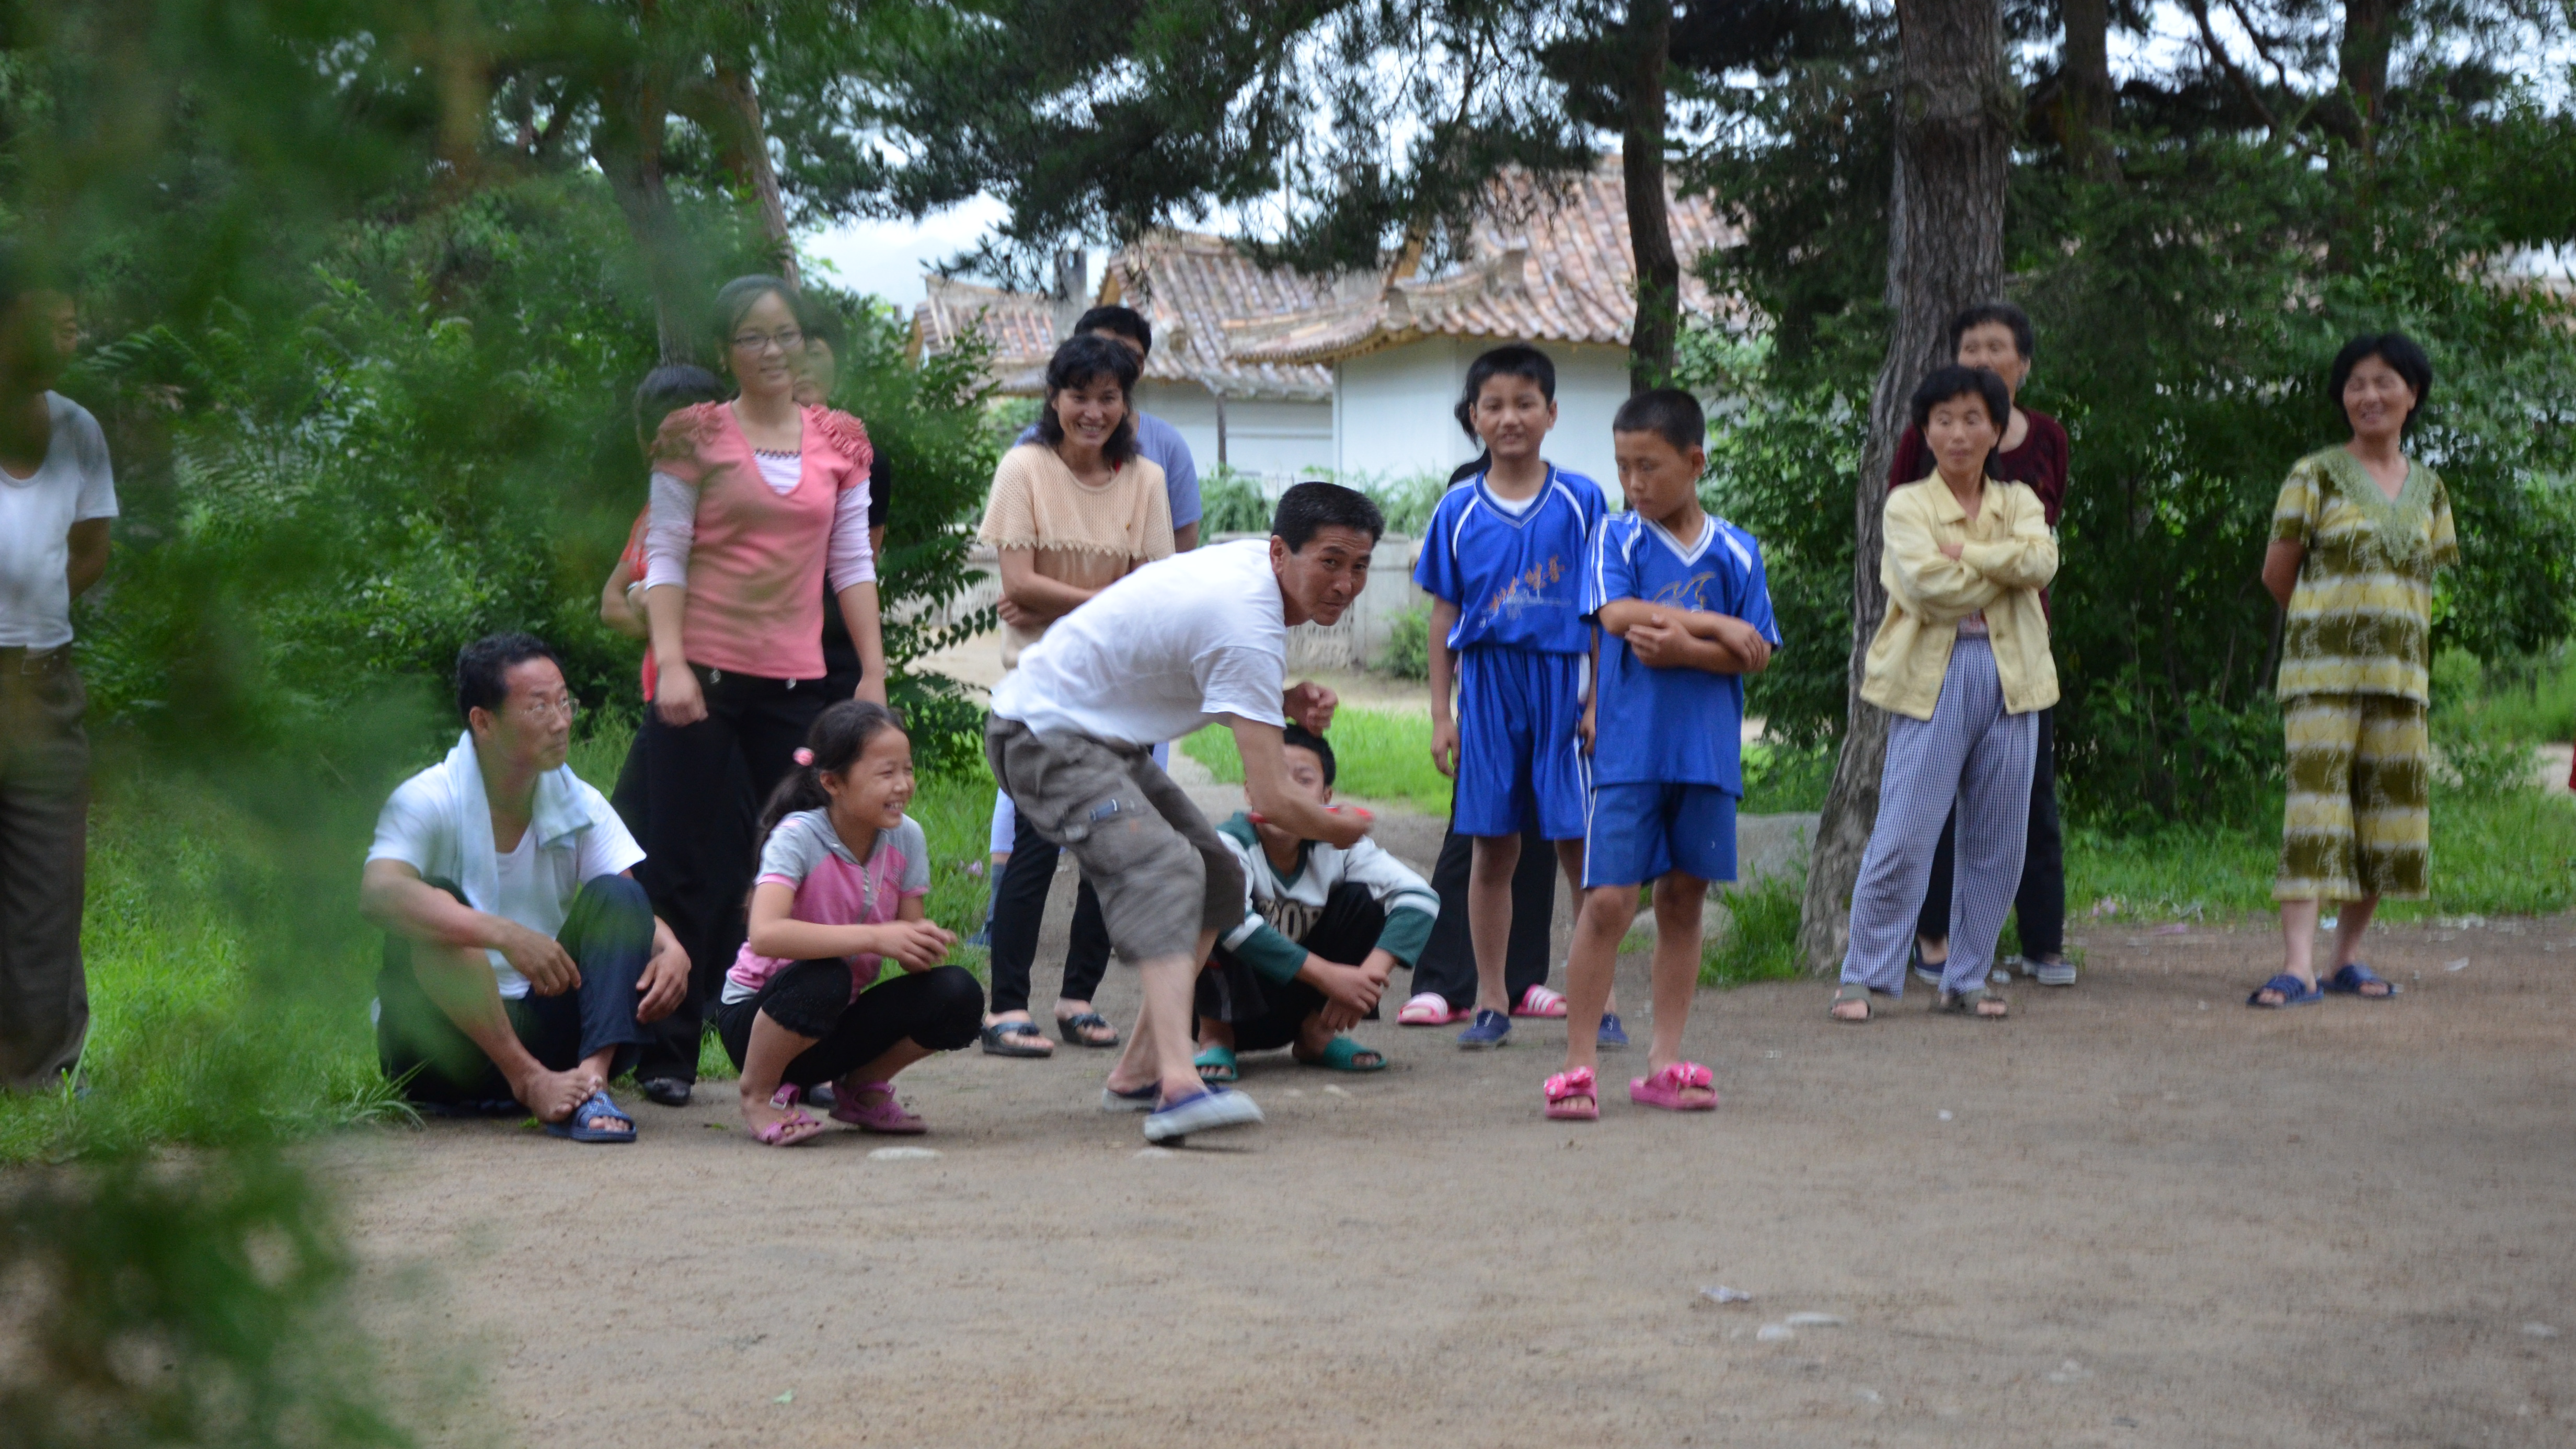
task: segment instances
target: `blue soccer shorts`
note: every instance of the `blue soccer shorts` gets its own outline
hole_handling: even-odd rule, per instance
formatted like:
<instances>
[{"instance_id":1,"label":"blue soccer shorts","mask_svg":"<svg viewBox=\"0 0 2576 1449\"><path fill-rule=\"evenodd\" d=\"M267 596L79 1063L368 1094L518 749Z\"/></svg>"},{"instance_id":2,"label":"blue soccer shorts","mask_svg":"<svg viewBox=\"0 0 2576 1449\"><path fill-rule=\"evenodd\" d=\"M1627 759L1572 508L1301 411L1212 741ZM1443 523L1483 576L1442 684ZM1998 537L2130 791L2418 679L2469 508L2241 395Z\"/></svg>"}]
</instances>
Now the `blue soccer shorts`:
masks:
<instances>
[{"instance_id":1,"label":"blue soccer shorts","mask_svg":"<svg viewBox=\"0 0 2576 1449\"><path fill-rule=\"evenodd\" d=\"M1713 785L1657 783L1600 784L1593 789L1584 863L1584 887L1644 885L1676 870L1704 881L1730 881L1736 878L1736 797Z\"/></svg>"},{"instance_id":2,"label":"blue soccer shorts","mask_svg":"<svg viewBox=\"0 0 2576 1449\"><path fill-rule=\"evenodd\" d=\"M1461 651L1458 712L1461 739L1451 828L1458 834L1479 837L1518 835L1533 818L1546 838L1553 841L1583 837L1590 764L1580 750L1581 697L1588 660L1581 655L1545 653L1489 644Z\"/></svg>"}]
</instances>

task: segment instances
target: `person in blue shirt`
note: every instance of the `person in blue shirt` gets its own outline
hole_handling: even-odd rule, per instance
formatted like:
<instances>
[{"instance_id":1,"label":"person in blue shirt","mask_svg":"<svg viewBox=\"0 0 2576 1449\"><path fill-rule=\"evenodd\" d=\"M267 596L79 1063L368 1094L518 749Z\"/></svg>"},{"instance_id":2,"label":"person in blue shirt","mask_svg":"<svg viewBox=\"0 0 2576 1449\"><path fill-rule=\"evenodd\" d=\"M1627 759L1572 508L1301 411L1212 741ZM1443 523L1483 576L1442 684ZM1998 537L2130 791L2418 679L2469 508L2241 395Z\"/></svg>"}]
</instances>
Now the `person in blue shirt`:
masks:
<instances>
[{"instance_id":1,"label":"person in blue shirt","mask_svg":"<svg viewBox=\"0 0 2576 1449\"><path fill-rule=\"evenodd\" d=\"M1703 414L1689 393L1660 388L1628 399L1614 419L1614 448L1628 508L1598 528L1582 579L1584 615L1600 626L1597 683L1584 720L1592 783L1580 906L1569 964L1568 1048L1564 1068L1544 1084L1549 1118L1588 1120L1598 1117L1594 1023L1608 1000L1618 947L1636 913L1638 886L1651 883L1657 933L1652 968L1653 1021L1647 1075L1630 1081L1629 1096L1637 1104L1677 1111L1712 1110L1718 1100L1708 1068L1681 1056L1682 1036L1699 968L1700 919L1709 882L1736 878L1735 814L1742 792L1740 744L1745 675L1763 671L1779 642L1759 546L1751 535L1701 510L1696 488L1705 463Z\"/></svg>"},{"instance_id":2,"label":"person in blue shirt","mask_svg":"<svg viewBox=\"0 0 2576 1449\"><path fill-rule=\"evenodd\" d=\"M1467 914L1478 979L1475 1018L1457 1040L1466 1050L1500 1046L1511 1030L1504 972L1513 911L1511 886L1525 825L1533 820L1556 849L1569 884L1579 885L1587 780L1576 740L1592 634L1579 609L1582 565L1590 535L1606 510L1601 488L1593 480L1549 465L1539 449L1556 416L1554 365L1536 348L1516 344L1490 349L1470 365L1457 415L1484 443L1492 461L1482 475L1445 495L1433 511L1414 579L1434 600L1430 632L1430 694L1434 763L1456 781L1453 829L1474 839Z\"/></svg>"}]
</instances>

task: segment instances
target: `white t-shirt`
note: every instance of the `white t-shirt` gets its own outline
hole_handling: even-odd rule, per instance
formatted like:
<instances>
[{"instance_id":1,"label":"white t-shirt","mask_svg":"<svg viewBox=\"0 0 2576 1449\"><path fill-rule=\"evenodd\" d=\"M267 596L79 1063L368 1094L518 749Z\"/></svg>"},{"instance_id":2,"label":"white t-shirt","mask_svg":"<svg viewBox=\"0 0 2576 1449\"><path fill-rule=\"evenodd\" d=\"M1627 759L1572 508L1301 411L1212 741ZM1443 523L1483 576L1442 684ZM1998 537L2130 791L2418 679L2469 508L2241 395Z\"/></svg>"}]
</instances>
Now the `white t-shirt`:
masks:
<instances>
[{"instance_id":1,"label":"white t-shirt","mask_svg":"<svg viewBox=\"0 0 2576 1449\"><path fill-rule=\"evenodd\" d=\"M1191 734L1222 713L1282 726L1287 625L1266 538L1213 545L1146 564L1053 624L1042 638L1023 649L1016 670L993 691L992 711L1038 732L1069 732L1112 743L1146 746Z\"/></svg>"},{"instance_id":2,"label":"white t-shirt","mask_svg":"<svg viewBox=\"0 0 2576 1449\"><path fill-rule=\"evenodd\" d=\"M382 809L368 857L407 863L424 878L449 882L465 892L467 905L554 938L561 931L572 902L584 881L625 871L645 857L603 795L562 767L540 778L532 821L514 851L503 854L490 836L490 816L477 778L469 789L459 789L458 768L474 769L469 743L445 760L399 785ZM529 994L529 984L498 951L487 951L502 997L516 1000ZM494 874L488 887L477 883L463 831L477 829Z\"/></svg>"},{"instance_id":3,"label":"white t-shirt","mask_svg":"<svg viewBox=\"0 0 2576 1449\"><path fill-rule=\"evenodd\" d=\"M116 516L119 511L104 432L90 413L70 399L47 392L52 431L47 453L33 477L21 480L0 467L0 647L51 649L71 642L68 531L77 522Z\"/></svg>"}]
</instances>

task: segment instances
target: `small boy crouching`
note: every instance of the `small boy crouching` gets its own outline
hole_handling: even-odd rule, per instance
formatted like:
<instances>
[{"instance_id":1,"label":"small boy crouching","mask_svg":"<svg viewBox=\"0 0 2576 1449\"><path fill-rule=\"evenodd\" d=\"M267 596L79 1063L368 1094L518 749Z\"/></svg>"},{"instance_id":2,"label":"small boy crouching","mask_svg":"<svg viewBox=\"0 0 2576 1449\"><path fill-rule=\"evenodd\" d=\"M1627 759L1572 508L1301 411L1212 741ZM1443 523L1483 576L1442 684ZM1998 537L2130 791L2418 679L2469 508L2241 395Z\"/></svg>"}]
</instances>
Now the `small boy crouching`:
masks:
<instances>
[{"instance_id":1,"label":"small boy crouching","mask_svg":"<svg viewBox=\"0 0 2576 1449\"><path fill-rule=\"evenodd\" d=\"M1372 1018L1394 967L1411 968L1430 935L1438 900L1421 876L1365 837L1347 850L1300 837L1242 811L1218 826L1218 834L1242 863L1248 905L1242 925L1223 934L1198 982L1199 1072L1210 1083L1231 1083L1238 1075L1237 1053L1290 1047L1297 1062L1339 1071L1368 1072L1384 1068L1385 1056L1341 1034L1358 1021ZM1326 739L1292 723L1282 736L1287 788L1323 806L1331 803L1336 770L1334 754Z\"/></svg>"},{"instance_id":2,"label":"small boy crouching","mask_svg":"<svg viewBox=\"0 0 2576 1449\"><path fill-rule=\"evenodd\" d=\"M1566 1069L1546 1081L1547 1117L1587 1121L1599 1115L1594 1024L1609 995L1617 950L1637 908L1638 887L1651 884L1658 929L1652 967L1653 1022L1647 1074L1628 1086L1632 1102L1669 1110L1713 1110L1718 1100L1709 1068L1681 1056L1683 1030L1700 966L1700 919L1709 882L1735 878L1735 812L1742 793L1740 745L1745 675L1763 670L1778 642L1759 546L1749 534L1701 510L1696 489L1706 463L1702 409L1687 393L1665 388L1631 397L1614 420L1614 449L1629 510L1609 517L1596 532L1584 581L1583 611L1599 625L1599 663L1586 721L1594 784L1584 852L1585 888L1571 953Z\"/></svg>"}]
</instances>

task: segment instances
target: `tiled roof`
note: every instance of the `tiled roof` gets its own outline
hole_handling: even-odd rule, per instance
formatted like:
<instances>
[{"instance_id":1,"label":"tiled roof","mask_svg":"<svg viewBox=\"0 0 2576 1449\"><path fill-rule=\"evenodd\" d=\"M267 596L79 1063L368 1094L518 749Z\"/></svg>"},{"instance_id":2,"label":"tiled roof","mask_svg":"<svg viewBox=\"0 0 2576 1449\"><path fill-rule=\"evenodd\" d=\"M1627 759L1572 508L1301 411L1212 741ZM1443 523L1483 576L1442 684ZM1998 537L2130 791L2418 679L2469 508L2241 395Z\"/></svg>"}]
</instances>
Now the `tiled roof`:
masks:
<instances>
[{"instance_id":1,"label":"tiled roof","mask_svg":"<svg viewBox=\"0 0 2576 1449\"><path fill-rule=\"evenodd\" d=\"M1619 159L1615 154L1555 194L1526 172L1510 171L1494 182L1496 202L1475 224L1463 262L1433 276L1389 281L1373 293L1293 317L1246 320L1229 327L1235 365L1330 362L1435 335L1625 345L1634 316L1634 270ZM1682 265L1681 304L1686 313L1713 314L1720 306L1692 269L1701 252L1732 244L1738 237L1705 197L1671 198L1669 205L1673 238Z\"/></svg>"},{"instance_id":2,"label":"tiled roof","mask_svg":"<svg viewBox=\"0 0 2576 1449\"><path fill-rule=\"evenodd\" d=\"M1045 295L1009 291L932 275L925 277L926 297L916 308L909 352L914 360L952 350L971 325L978 327L993 346L989 372L1004 392L1031 391L1032 373L1041 373L1056 346L1053 302Z\"/></svg>"},{"instance_id":3,"label":"tiled roof","mask_svg":"<svg viewBox=\"0 0 2576 1449\"><path fill-rule=\"evenodd\" d=\"M1330 368L1300 361L1249 363L1227 354L1228 328L1250 319L1303 317L1334 305L1335 279L1259 267L1220 237L1176 231L1157 231L1121 251L1109 260L1097 298L1102 304L1123 303L1143 313L1154 326L1155 344L1146 367L1147 378L1211 385L1227 397L1320 400L1330 397Z\"/></svg>"}]
</instances>

